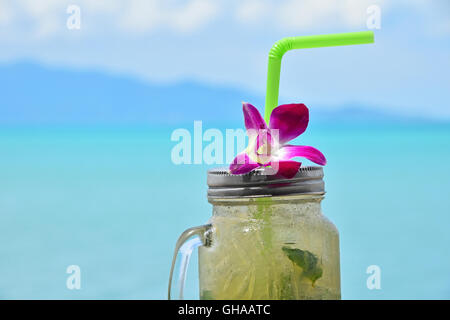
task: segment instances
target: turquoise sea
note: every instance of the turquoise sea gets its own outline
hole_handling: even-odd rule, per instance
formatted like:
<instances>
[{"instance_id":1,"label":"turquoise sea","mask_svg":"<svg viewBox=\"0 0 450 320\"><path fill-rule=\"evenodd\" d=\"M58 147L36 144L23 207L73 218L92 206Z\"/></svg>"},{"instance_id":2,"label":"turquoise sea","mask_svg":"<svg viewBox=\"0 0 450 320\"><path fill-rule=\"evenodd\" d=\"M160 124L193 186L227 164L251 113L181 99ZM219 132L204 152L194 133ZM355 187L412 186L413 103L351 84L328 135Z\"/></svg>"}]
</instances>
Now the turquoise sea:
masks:
<instances>
[{"instance_id":1,"label":"turquoise sea","mask_svg":"<svg viewBox=\"0 0 450 320\"><path fill-rule=\"evenodd\" d=\"M165 299L170 262L176 238L185 228L205 223L211 214L211 208L206 199L206 170L214 166L198 165L174 165L171 161L170 152L175 143L169 140L174 127L140 127L0 128L0 299ZM369 125L313 125L297 142L317 147L327 156L328 164L325 168L326 197L323 203L323 211L339 228L341 240L342 298L347 299L450 299L450 124L373 124ZM68 265L78 265L81 269L81 290L69 290L66 286ZM381 290L368 290L366 268L377 264L381 269ZM188 297L195 298L195 266L191 266ZM192 124L184 126L192 130Z\"/></svg>"}]
</instances>

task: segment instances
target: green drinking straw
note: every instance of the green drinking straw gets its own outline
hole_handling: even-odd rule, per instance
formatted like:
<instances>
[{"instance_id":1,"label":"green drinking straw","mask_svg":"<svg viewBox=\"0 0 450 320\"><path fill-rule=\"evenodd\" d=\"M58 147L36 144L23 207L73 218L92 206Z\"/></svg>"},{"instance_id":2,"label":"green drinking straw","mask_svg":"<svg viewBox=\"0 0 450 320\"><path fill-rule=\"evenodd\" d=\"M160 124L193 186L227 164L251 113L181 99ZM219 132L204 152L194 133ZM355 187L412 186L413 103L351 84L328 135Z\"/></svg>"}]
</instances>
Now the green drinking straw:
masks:
<instances>
[{"instance_id":1,"label":"green drinking straw","mask_svg":"<svg viewBox=\"0 0 450 320\"><path fill-rule=\"evenodd\" d=\"M286 52L293 49L299 49L325 47L349 45L373 43L374 41L374 33L371 31L365 31L363 32L344 33L320 35L283 38L274 44L269 53L267 84L265 107L265 112L264 116L267 123L269 123L270 115L273 110L278 105L279 85L281 65L281 59Z\"/></svg>"}]
</instances>

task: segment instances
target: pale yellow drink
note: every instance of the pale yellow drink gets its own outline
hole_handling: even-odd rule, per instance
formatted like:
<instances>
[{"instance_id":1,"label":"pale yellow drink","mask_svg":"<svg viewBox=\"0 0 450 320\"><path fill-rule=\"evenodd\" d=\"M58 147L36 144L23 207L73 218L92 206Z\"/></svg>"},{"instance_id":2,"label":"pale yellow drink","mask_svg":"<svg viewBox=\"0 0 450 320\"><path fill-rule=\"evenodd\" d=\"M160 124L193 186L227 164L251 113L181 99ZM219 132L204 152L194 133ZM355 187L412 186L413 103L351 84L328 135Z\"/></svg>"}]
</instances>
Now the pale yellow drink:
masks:
<instances>
[{"instance_id":1,"label":"pale yellow drink","mask_svg":"<svg viewBox=\"0 0 450 320\"><path fill-rule=\"evenodd\" d=\"M208 199L213 205L213 215L209 222L213 227L211 246L204 246L199 249L199 261L200 295L201 299L340 299L339 238L337 228L322 214L320 205L323 195L289 195L291 196L227 199Z\"/></svg>"}]
</instances>

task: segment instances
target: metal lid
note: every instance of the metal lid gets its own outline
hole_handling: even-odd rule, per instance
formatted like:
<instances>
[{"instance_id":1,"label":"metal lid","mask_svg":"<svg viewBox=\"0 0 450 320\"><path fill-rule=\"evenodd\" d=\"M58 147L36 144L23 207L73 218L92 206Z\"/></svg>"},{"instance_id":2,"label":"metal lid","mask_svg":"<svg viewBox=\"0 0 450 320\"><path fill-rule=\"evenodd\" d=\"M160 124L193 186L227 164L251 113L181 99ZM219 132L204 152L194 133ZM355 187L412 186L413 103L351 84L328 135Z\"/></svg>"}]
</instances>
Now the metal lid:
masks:
<instances>
[{"instance_id":1,"label":"metal lid","mask_svg":"<svg viewBox=\"0 0 450 320\"><path fill-rule=\"evenodd\" d=\"M316 166L307 166L300 168L296 175L292 179L287 179L273 174L269 168L260 168L246 174L238 175L234 175L230 174L227 168L222 168L209 170L207 178L208 190L208 198L226 198L278 196L301 194L324 194L323 168Z\"/></svg>"}]
</instances>

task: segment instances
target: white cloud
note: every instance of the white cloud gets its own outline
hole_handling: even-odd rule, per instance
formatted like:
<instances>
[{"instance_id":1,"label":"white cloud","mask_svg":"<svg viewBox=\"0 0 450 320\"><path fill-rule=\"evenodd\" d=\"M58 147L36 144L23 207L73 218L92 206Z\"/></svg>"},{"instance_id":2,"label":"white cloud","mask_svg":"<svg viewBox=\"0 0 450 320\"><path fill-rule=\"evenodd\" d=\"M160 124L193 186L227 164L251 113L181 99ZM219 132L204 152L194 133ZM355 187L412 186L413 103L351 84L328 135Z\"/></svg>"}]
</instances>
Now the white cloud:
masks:
<instances>
[{"instance_id":1,"label":"white cloud","mask_svg":"<svg viewBox=\"0 0 450 320\"><path fill-rule=\"evenodd\" d=\"M39 38L44 38L53 34L57 33L61 28L61 24L65 20L62 15L58 15L58 12L65 12L65 7L60 1L56 0L36 1L28 0L22 2L22 7L25 12L32 18L34 24L34 28L33 28L35 36Z\"/></svg>"},{"instance_id":2,"label":"white cloud","mask_svg":"<svg viewBox=\"0 0 450 320\"><path fill-rule=\"evenodd\" d=\"M55 33L59 28L59 24L64 21L63 15L58 19L56 19L58 11L65 13L65 6L61 1L55 0L47 0L39 1L27 0L11 1L5 0L0 2L0 16L5 15L7 20L3 22L3 26L9 34L18 32L18 30L25 30L34 37L41 38Z\"/></svg>"},{"instance_id":3,"label":"white cloud","mask_svg":"<svg viewBox=\"0 0 450 320\"><path fill-rule=\"evenodd\" d=\"M189 1L183 5L170 5L167 1L157 0L135 0L127 2L125 6L125 14L119 18L121 22L120 24L126 31L149 32L153 31L158 28L162 28L166 27L172 30L184 33L194 31L204 26L214 18L218 11L217 4L209 0L193 0Z\"/></svg>"},{"instance_id":4,"label":"white cloud","mask_svg":"<svg viewBox=\"0 0 450 320\"><path fill-rule=\"evenodd\" d=\"M367 18L366 9L372 4L383 5L385 1L381 0L293 0L281 1L267 0L261 1L253 0L239 1L236 6L236 18L239 22L252 23L258 22L262 24L270 24L275 28L279 28L292 31L318 29L318 28L342 26L349 27L360 27L365 26L365 22Z\"/></svg>"},{"instance_id":5,"label":"white cloud","mask_svg":"<svg viewBox=\"0 0 450 320\"><path fill-rule=\"evenodd\" d=\"M266 18L267 18L268 12L272 9L272 4L265 0L242 0L237 6L236 12L235 14L238 21L245 24L260 22Z\"/></svg>"},{"instance_id":6,"label":"white cloud","mask_svg":"<svg viewBox=\"0 0 450 320\"><path fill-rule=\"evenodd\" d=\"M301 1L291 0L280 6L277 17L278 22L282 26L288 29L305 29L326 23L329 24L330 20L334 20L335 8L340 6L336 4L336 1L330 0L324 1L327 3L311 0Z\"/></svg>"},{"instance_id":7,"label":"white cloud","mask_svg":"<svg viewBox=\"0 0 450 320\"><path fill-rule=\"evenodd\" d=\"M90 35L97 30L104 32L107 27L112 35L118 32L143 34L152 33L156 30L170 30L183 33L195 31L209 23L219 12L219 3L212 0L171 1L163 0L118 0L114 1L96 0L80 0L76 1L64 0L0 0L0 24L5 25L16 32L22 32L21 37L29 40L34 38L38 39L56 37L65 34L65 21L67 17L66 9L68 5L76 3L81 9L82 23L90 26Z\"/></svg>"},{"instance_id":8,"label":"white cloud","mask_svg":"<svg viewBox=\"0 0 450 320\"><path fill-rule=\"evenodd\" d=\"M169 15L169 19L172 20L173 25L176 30L183 32L188 32L193 31L203 26L209 22L215 17L218 12L218 8L217 4L211 1L207 0L193 0L185 6L178 9L174 11L172 15Z\"/></svg>"},{"instance_id":9,"label":"white cloud","mask_svg":"<svg viewBox=\"0 0 450 320\"><path fill-rule=\"evenodd\" d=\"M219 18L229 21L233 18L244 27L249 24L286 32L294 32L311 31L330 28L352 28L365 27L367 16L366 9L371 5L376 4L382 7L382 18L391 11L414 10L423 16L427 24L427 31L446 34L450 31L450 6L448 2L436 0L432 2L420 0L400 0L395 2L382 0L293 0L280 1L270 0L185 0L94 0L0 0L0 24L10 28L9 32L22 32L19 38L30 39L34 37L39 39L65 35L66 6L74 3L80 6L84 27L89 26L90 35L97 30L104 34L107 29L112 36L118 32L144 34L167 30L183 34L201 30Z\"/></svg>"},{"instance_id":10,"label":"white cloud","mask_svg":"<svg viewBox=\"0 0 450 320\"><path fill-rule=\"evenodd\" d=\"M128 4L123 8L124 12L119 21L119 25L126 30L134 32L145 32L153 29L164 21L164 18L161 13L162 9L161 1L156 0L130 0Z\"/></svg>"},{"instance_id":11,"label":"white cloud","mask_svg":"<svg viewBox=\"0 0 450 320\"><path fill-rule=\"evenodd\" d=\"M7 3L2 1L1 3L0 1L0 26L8 24L13 18L13 10L10 4Z\"/></svg>"}]
</instances>

